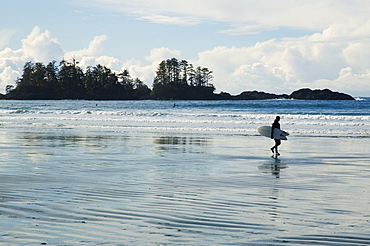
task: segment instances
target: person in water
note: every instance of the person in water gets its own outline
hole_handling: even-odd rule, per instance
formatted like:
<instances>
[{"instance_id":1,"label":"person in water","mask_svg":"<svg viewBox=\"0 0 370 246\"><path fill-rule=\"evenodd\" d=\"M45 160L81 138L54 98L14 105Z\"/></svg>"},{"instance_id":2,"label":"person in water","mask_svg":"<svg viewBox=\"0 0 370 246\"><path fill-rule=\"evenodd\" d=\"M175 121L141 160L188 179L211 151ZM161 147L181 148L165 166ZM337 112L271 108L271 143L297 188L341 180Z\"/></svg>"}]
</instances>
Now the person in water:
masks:
<instances>
[{"instance_id":1,"label":"person in water","mask_svg":"<svg viewBox=\"0 0 370 246\"><path fill-rule=\"evenodd\" d=\"M280 125L279 120L280 122L280 117L278 116L276 116L276 118L273 123L272 125L271 134L271 139L274 139L275 143L275 144L271 149L272 153L275 153L277 156L280 155L278 151L278 146L281 145L281 141L279 137L279 139L274 138L273 133L275 128L280 129Z\"/></svg>"}]
</instances>

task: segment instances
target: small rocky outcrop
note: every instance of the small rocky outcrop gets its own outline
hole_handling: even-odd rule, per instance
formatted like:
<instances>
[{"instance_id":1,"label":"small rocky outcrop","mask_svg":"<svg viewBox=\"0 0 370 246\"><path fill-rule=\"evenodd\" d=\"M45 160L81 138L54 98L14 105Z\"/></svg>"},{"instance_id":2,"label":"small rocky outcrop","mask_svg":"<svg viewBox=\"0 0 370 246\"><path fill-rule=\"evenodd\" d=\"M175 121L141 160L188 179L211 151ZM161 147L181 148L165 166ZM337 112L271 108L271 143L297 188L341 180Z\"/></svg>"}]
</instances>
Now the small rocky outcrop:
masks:
<instances>
[{"instance_id":1,"label":"small rocky outcrop","mask_svg":"<svg viewBox=\"0 0 370 246\"><path fill-rule=\"evenodd\" d=\"M308 88L305 88L292 92L289 97L292 99L305 100L355 100L353 97L347 94L342 93L338 92L334 92L328 89L318 90L312 90Z\"/></svg>"},{"instance_id":2,"label":"small rocky outcrop","mask_svg":"<svg viewBox=\"0 0 370 246\"><path fill-rule=\"evenodd\" d=\"M270 93L255 91L245 91L240 94L234 97L233 99L238 100L259 100L278 99L289 99L289 96L285 94L281 95L274 94Z\"/></svg>"}]
</instances>

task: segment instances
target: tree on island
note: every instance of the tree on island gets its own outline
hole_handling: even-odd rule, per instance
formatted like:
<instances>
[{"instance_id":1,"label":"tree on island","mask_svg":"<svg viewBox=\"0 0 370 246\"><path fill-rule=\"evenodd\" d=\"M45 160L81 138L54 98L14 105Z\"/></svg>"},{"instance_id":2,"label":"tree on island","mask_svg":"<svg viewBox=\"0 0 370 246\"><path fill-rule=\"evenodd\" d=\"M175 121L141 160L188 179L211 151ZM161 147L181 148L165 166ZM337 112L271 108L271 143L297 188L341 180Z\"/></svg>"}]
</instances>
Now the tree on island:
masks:
<instances>
[{"instance_id":1,"label":"tree on island","mask_svg":"<svg viewBox=\"0 0 370 246\"><path fill-rule=\"evenodd\" d=\"M89 66L84 74L82 69L78 66L78 63L74 58L71 63L62 59L58 67L55 61L51 62L46 66L39 62L35 63L31 62L27 62L24 67L22 76L16 80L16 87L10 86L7 87L7 98L12 99L81 99L112 100L135 99L145 99L149 98L151 90L141 81L137 78L135 79L131 78L127 70L117 74L113 72L108 68L99 64L93 67Z\"/></svg>"},{"instance_id":2,"label":"tree on island","mask_svg":"<svg viewBox=\"0 0 370 246\"><path fill-rule=\"evenodd\" d=\"M214 99L215 95L214 93L215 87L210 82L213 78L212 72L208 68L197 66L199 67L195 68L185 60L180 61L175 58L170 58L172 59L163 60L158 66L153 84L153 89L151 95L153 98L162 99Z\"/></svg>"},{"instance_id":3,"label":"tree on island","mask_svg":"<svg viewBox=\"0 0 370 246\"><path fill-rule=\"evenodd\" d=\"M153 82L153 91L138 78L132 79L127 69L117 74L107 67L99 64L93 67L89 65L85 72L79 67L78 62L74 59L71 61L62 60L58 66L55 61L50 62L47 66L39 62L27 62L24 67L22 76L16 80L16 87L8 86L6 98L11 99L78 99L113 100L136 99L216 99L214 93L215 87L210 83L213 78L212 72L207 68L198 66L195 70L193 65L184 60L180 61L173 57L172 59L164 60L159 64L156 75Z\"/></svg>"}]
</instances>

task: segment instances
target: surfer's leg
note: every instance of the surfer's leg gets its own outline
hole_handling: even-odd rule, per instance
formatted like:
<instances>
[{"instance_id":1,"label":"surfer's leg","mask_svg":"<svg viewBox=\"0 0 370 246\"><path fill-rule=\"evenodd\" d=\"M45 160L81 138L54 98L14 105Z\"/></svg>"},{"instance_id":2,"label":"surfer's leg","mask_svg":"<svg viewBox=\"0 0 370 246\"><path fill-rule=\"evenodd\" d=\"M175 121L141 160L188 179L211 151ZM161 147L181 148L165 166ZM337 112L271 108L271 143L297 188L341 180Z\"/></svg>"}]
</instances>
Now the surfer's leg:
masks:
<instances>
[{"instance_id":1,"label":"surfer's leg","mask_svg":"<svg viewBox=\"0 0 370 246\"><path fill-rule=\"evenodd\" d=\"M276 153L279 155L280 155L278 151L278 146L282 145L281 144L281 140L279 138L277 141Z\"/></svg>"},{"instance_id":2,"label":"surfer's leg","mask_svg":"<svg viewBox=\"0 0 370 246\"><path fill-rule=\"evenodd\" d=\"M275 145L271 148L270 149L274 155L275 151L277 154L277 150L276 139L275 141Z\"/></svg>"},{"instance_id":3,"label":"surfer's leg","mask_svg":"<svg viewBox=\"0 0 370 246\"><path fill-rule=\"evenodd\" d=\"M275 147L274 145L276 155L280 155L278 151L278 147L281 143L281 140L279 139L274 139L275 141Z\"/></svg>"}]
</instances>

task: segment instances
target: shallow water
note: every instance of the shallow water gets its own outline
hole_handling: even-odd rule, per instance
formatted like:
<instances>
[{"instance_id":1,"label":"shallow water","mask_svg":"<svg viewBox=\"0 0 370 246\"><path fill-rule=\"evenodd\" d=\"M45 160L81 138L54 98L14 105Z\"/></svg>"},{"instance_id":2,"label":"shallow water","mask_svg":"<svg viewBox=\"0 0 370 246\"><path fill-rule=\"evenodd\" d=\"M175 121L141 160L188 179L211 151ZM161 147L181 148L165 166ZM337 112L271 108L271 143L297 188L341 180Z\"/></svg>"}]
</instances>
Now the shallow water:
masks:
<instances>
[{"instance_id":1,"label":"shallow water","mask_svg":"<svg viewBox=\"0 0 370 246\"><path fill-rule=\"evenodd\" d=\"M367 137L317 137L291 136L281 147L282 156L276 159L270 157L271 140L255 135L226 132L153 130L135 130L54 126L25 125L21 126L3 126L0 130L0 158L0 244L7 245L111 245L294 245L300 244L327 245L367 245L370 241L370 161L368 152L370 145Z\"/></svg>"},{"instance_id":2,"label":"shallow water","mask_svg":"<svg viewBox=\"0 0 370 246\"><path fill-rule=\"evenodd\" d=\"M207 132L214 134L221 132L234 134L257 135L256 128L262 125L271 125L276 115L280 115L283 129L295 136L322 136L370 137L370 97L368 100L350 101L310 101L288 100L236 101L75 101L71 100L61 101L0 101L0 127L13 128L36 127L45 127L81 128L123 130L129 131L134 130L189 132Z\"/></svg>"}]
</instances>

